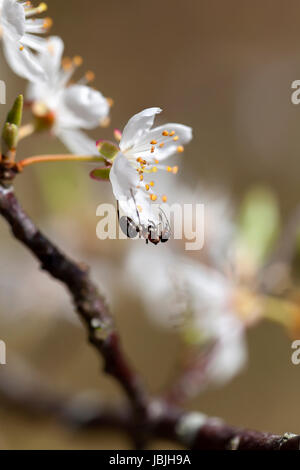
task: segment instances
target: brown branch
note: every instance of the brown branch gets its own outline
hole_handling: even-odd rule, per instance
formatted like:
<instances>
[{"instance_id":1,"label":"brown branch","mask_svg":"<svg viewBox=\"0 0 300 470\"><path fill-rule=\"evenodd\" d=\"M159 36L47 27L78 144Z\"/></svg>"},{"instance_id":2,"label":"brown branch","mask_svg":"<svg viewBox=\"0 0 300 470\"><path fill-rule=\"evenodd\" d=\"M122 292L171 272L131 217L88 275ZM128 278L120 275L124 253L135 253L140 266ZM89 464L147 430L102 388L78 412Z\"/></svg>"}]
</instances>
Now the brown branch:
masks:
<instances>
[{"instance_id":1,"label":"brown branch","mask_svg":"<svg viewBox=\"0 0 300 470\"><path fill-rule=\"evenodd\" d=\"M136 421L132 408L125 403L114 405L103 403L98 397L96 402L89 398L89 394L85 393L72 397L58 391L54 391L52 386L36 371L22 361L13 360L8 368L2 370L0 377L0 394L1 402L8 406L14 411L18 410L31 416L53 417L59 422L77 431L92 430L96 431L108 429L113 429L127 433L130 437L135 437L136 431ZM300 436L296 436L287 434L282 436L239 429L226 425L222 420L208 417L199 413L189 413L160 401L152 401L149 407L149 438L161 438L170 440L190 449L205 450L299 450Z\"/></svg>"},{"instance_id":2,"label":"brown branch","mask_svg":"<svg viewBox=\"0 0 300 470\"><path fill-rule=\"evenodd\" d=\"M146 408L147 402L146 394L138 376L130 368L121 349L119 340L112 317L104 300L89 276L88 268L70 260L49 240L42 234L23 210L14 194L13 189L0 186L0 213L9 224L15 237L31 251L36 258L40 261L42 269L48 272L51 276L60 281L66 286L72 297L76 309L88 332L90 342L100 354L104 361L105 367L105 372L113 376L123 388L133 405L136 411L142 414Z\"/></svg>"},{"instance_id":3,"label":"brown branch","mask_svg":"<svg viewBox=\"0 0 300 470\"><path fill-rule=\"evenodd\" d=\"M21 207L11 188L0 187L0 213L9 224L15 237L25 245L40 262L43 269L66 286L72 297L77 311L86 326L90 340L104 360L106 372L112 375L124 389L133 406L126 406L111 408L103 405L89 414L79 406L75 407L66 406L66 402L57 395L53 397L47 392L46 396L36 401L37 389L28 384L19 388L17 393L12 395L14 402L31 409L31 404L39 413L50 413L67 421L79 424L83 427L99 428L105 426L112 426L126 431L137 439L137 434L141 434L141 443L146 432L148 437L169 439L191 449L238 450L299 450L300 436L288 435L281 436L235 428L227 425L221 420L207 417L199 413L187 413L162 401L152 401L147 397L138 377L130 368L120 348L120 344L113 320L103 299L89 277L88 269L70 260L55 247L37 228ZM9 380L2 389L9 398Z\"/></svg>"}]
</instances>

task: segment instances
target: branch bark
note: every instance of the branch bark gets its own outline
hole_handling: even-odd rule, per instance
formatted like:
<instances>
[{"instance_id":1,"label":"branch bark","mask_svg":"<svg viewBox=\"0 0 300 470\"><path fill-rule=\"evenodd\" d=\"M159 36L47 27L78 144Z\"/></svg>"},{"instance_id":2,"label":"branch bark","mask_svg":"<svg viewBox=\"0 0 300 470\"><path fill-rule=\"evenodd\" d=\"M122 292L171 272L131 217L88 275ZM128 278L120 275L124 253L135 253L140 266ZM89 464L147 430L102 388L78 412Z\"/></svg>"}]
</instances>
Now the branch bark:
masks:
<instances>
[{"instance_id":1,"label":"branch bark","mask_svg":"<svg viewBox=\"0 0 300 470\"><path fill-rule=\"evenodd\" d=\"M48 239L40 231L22 209L12 189L0 186L0 214L6 219L16 239L28 248L39 261L43 269L66 286L72 297L75 307L87 330L90 341L104 360L105 371L114 377L123 388L131 402L131 406L124 406L111 409L107 407L95 410L92 415L84 414L79 408L70 414L70 408L64 409L65 401L61 402L58 397L45 396L38 407L38 411L66 418L84 427L99 427L111 426L125 430L137 440L137 433L141 433L141 443L143 443L146 431L147 437L164 438L174 441L190 449L211 450L299 450L300 436L287 434L283 436L240 429L229 426L219 419L207 417L199 413L186 413L182 410L171 406L165 401L154 401L148 397L137 374L129 366L121 349L118 335L111 315L103 298L89 277L88 268L71 261ZM36 390L26 386L23 397L22 392L14 396L15 401L30 409L31 403L35 403ZM6 392L10 389L6 384ZM83 421L78 418L85 416Z\"/></svg>"},{"instance_id":2,"label":"branch bark","mask_svg":"<svg viewBox=\"0 0 300 470\"><path fill-rule=\"evenodd\" d=\"M116 331L113 319L103 298L90 278L88 268L69 259L48 239L43 235L24 211L18 201L12 188L5 188L0 185L0 213L6 220L10 226L15 238L28 248L41 264L41 268L46 271L55 279L62 282L70 293L77 311L87 330L90 343L94 346L103 359L105 372L114 377L125 391L136 411L141 414L145 411L147 404L147 399L145 391L140 379L129 365L121 349L119 337Z\"/></svg>"}]
</instances>

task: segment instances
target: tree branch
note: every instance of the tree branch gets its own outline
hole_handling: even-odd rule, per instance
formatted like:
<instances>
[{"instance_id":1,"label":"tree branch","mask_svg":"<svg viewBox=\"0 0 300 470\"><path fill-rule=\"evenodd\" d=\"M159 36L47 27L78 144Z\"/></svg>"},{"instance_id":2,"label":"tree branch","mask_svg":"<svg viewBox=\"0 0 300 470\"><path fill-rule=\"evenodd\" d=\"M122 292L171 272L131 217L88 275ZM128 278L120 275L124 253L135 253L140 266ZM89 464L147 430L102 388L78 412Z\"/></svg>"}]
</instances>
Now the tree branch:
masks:
<instances>
[{"instance_id":1,"label":"tree branch","mask_svg":"<svg viewBox=\"0 0 300 470\"><path fill-rule=\"evenodd\" d=\"M139 378L129 366L121 349L119 338L116 331L113 319L103 298L90 278L88 268L72 261L62 254L56 246L42 234L23 210L14 194L13 189L0 186L0 213L7 221L15 237L31 251L36 258L40 261L42 269L48 272L51 276L60 281L66 286L72 297L76 309L87 330L90 342L100 354L104 361L105 371L117 380L128 396L137 412L143 413L146 408L147 400L146 394Z\"/></svg>"},{"instance_id":2,"label":"tree branch","mask_svg":"<svg viewBox=\"0 0 300 470\"><path fill-rule=\"evenodd\" d=\"M138 376L131 370L123 354L113 320L102 297L90 279L87 268L70 260L49 240L42 234L22 209L11 188L5 188L0 185L0 213L9 224L15 237L25 245L40 262L43 269L66 286L70 293L77 311L88 331L89 339L104 360L106 372L112 375L124 389L133 406L126 406L111 408L104 406L87 413L78 406L74 407L66 406L66 402L57 395L53 396L48 394L36 404L37 389L29 384L18 389L18 393L12 396L14 402L30 410L32 405L39 413L49 413L81 426L97 428L105 426L110 426L125 430L137 440L137 434L141 432L141 444L146 431L148 437L165 438L178 443L190 449L209 450L299 450L300 436L286 434L282 436L235 428L227 425L219 419L208 417L199 413L186 413L182 410L171 406L164 401L151 401L146 394ZM7 397L11 396L9 384L12 382L6 381L1 390Z\"/></svg>"}]
</instances>

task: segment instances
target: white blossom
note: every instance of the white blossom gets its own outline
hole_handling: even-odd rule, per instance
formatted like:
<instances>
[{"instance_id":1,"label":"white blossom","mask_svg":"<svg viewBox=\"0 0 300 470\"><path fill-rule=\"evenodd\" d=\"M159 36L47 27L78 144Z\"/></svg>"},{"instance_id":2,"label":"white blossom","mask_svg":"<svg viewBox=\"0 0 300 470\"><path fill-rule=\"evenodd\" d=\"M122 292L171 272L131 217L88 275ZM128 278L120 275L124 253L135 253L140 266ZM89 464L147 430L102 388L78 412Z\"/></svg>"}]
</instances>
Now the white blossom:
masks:
<instances>
[{"instance_id":1,"label":"white blossom","mask_svg":"<svg viewBox=\"0 0 300 470\"><path fill-rule=\"evenodd\" d=\"M22 77L32 81L44 80L44 72L39 62L36 52L42 51L46 46L46 39L38 35L46 33L53 22L48 18L35 18L35 16L46 11L47 6L44 2L35 7L29 1L5 0L0 0L0 28L4 52L7 61L14 72Z\"/></svg>"},{"instance_id":2,"label":"white blossom","mask_svg":"<svg viewBox=\"0 0 300 470\"><path fill-rule=\"evenodd\" d=\"M81 65L82 59L78 56L73 59L63 59L64 43L60 37L50 37L47 44L47 48L43 49L38 55L40 64L44 71L46 77L45 81L30 83L27 90L27 99L31 104L33 113L41 124L49 127L52 131L73 153L85 155L93 155L98 153L95 142L84 133L81 129L90 130L106 122L110 107L109 102L101 93L87 85L91 74L90 72L78 82L70 85L70 80L77 67Z\"/></svg>"},{"instance_id":3,"label":"white blossom","mask_svg":"<svg viewBox=\"0 0 300 470\"><path fill-rule=\"evenodd\" d=\"M120 152L115 159L110 173L110 177L115 198L119 201L122 211L133 219L136 223L140 222L146 224L151 220L155 219L152 209L152 203L167 202L167 196L163 194L160 201L155 188L154 175L160 170L165 170L170 173L177 174L178 166L167 166L160 163L177 153L182 153L184 149L183 145L191 141L192 137L192 128L179 124L167 124L152 129L155 116L161 113L161 108L149 108L132 117L124 128L119 145Z\"/></svg>"}]
</instances>

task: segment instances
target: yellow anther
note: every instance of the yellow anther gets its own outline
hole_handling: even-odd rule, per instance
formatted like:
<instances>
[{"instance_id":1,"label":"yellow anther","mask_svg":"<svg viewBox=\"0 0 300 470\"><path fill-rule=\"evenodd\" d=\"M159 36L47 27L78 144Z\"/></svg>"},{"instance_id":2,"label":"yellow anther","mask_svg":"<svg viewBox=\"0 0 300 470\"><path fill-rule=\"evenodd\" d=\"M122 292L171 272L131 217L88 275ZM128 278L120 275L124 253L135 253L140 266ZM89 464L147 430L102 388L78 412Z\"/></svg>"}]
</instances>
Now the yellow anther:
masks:
<instances>
[{"instance_id":1,"label":"yellow anther","mask_svg":"<svg viewBox=\"0 0 300 470\"><path fill-rule=\"evenodd\" d=\"M169 132L166 130L162 132L162 135L165 136L169 136Z\"/></svg>"},{"instance_id":2,"label":"yellow anther","mask_svg":"<svg viewBox=\"0 0 300 470\"><path fill-rule=\"evenodd\" d=\"M175 136L173 140L176 142L180 139L179 138L178 136Z\"/></svg>"},{"instance_id":3,"label":"yellow anther","mask_svg":"<svg viewBox=\"0 0 300 470\"><path fill-rule=\"evenodd\" d=\"M106 98L107 102L109 106L109 107L113 107L114 105L114 100L111 98Z\"/></svg>"},{"instance_id":4,"label":"yellow anther","mask_svg":"<svg viewBox=\"0 0 300 470\"><path fill-rule=\"evenodd\" d=\"M161 148L163 148L165 144L163 141L159 146Z\"/></svg>"},{"instance_id":5,"label":"yellow anther","mask_svg":"<svg viewBox=\"0 0 300 470\"><path fill-rule=\"evenodd\" d=\"M153 167L152 170L152 172L156 173L158 171L157 168L158 167Z\"/></svg>"},{"instance_id":6,"label":"yellow anther","mask_svg":"<svg viewBox=\"0 0 300 470\"><path fill-rule=\"evenodd\" d=\"M157 141L156 140L152 140L151 143L151 145L156 145L157 143Z\"/></svg>"},{"instance_id":7,"label":"yellow anther","mask_svg":"<svg viewBox=\"0 0 300 470\"><path fill-rule=\"evenodd\" d=\"M151 153L154 153L155 149L154 145L151 149Z\"/></svg>"},{"instance_id":8,"label":"yellow anther","mask_svg":"<svg viewBox=\"0 0 300 470\"><path fill-rule=\"evenodd\" d=\"M100 127L105 128L106 128L110 126L111 121L110 117L104 117L106 118L102 118L99 122Z\"/></svg>"},{"instance_id":9,"label":"yellow anther","mask_svg":"<svg viewBox=\"0 0 300 470\"><path fill-rule=\"evenodd\" d=\"M175 135L175 131L171 131L173 132L170 132L169 136L172 137Z\"/></svg>"},{"instance_id":10,"label":"yellow anther","mask_svg":"<svg viewBox=\"0 0 300 470\"><path fill-rule=\"evenodd\" d=\"M169 166L166 168L168 172L172 172L173 171L172 167Z\"/></svg>"},{"instance_id":11,"label":"yellow anther","mask_svg":"<svg viewBox=\"0 0 300 470\"><path fill-rule=\"evenodd\" d=\"M150 183L151 188L152 186L153 188L155 184L152 180Z\"/></svg>"},{"instance_id":12,"label":"yellow anther","mask_svg":"<svg viewBox=\"0 0 300 470\"><path fill-rule=\"evenodd\" d=\"M44 12L46 11L48 7L46 3L44 2L42 2L42 4L41 2L37 8L39 11L39 13ZM29 2L29 5L31 5L31 2Z\"/></svg>"},{"instance_id":13,"label":"yellow anther","mask_svg":"<svg viewBox=\"0 0 300 470\"><path fill-rule=\"evenodd\" d=\"M22 51L24 50L24 46L20 46L19 50Z\"/></svg>"},{"instance_id":14,"label":"yellow anther","mask_svg":"<svg viewBox=\"0 0 300 470\"><path fill-rule=\"evenodd\" d=\"M165 195L163 197L162 195L162 200L165 204L168 200L168 199L166 195Z\"/></svg>"},{"instance_id":15,"label":"yellow anther","mask_svg":"<svg viewBox=\"0 0 300 470\"><path fill-rule=\"evenodd\" d=\"M157 196L153 194L149 196L151 197L150 198L153 202L157 200Z\"/></svg>"},{"instance_id":16,"label":"yellow anther","mask_svg":"<svg viewBox=\"0 0 300 470\"><path fill-rule=\"evenodd\" d=\"M146 191L149 191L150 187L147 183L145 186Z\"/></svg>"},{"instance_id":17,"label":"yellow anther","mask_svg":"<svg viewBox=\"0 0 300 470\"><path fill-rule=\"evenodd\" d=\"M69 70L72 66L72 62L70 58L66 57L64 58L63 58L62 62L62 66L64 70Z\"/></svg>"},{"instance_id":18,"label":"yellow anther","mask_svg":"<svg viewBox=\"0 0 300 470\"><path fill-rule=\"evenodd\" d=\"M179 170L179 168L180 167L176 166L175 167L174 166L172 170L173 174L177 174Z\"/></svg>"},{"instance_id":19,"label":"yellow anther","mask_svg":"<svg viewBox=\"0 0 300 470\"><path fill-rule=\"evenodd\" d=\"M156 164L159 164L159 160L156 159L154 160Z\"/></svg>"},{"instance_id":20,"label":"yellow anther","mask_svg":"<svg viewBox=\"0 0 300 470\"><path fill-rule=\"evenodd\" d=\"M91 82L95 80L95 73L92 71L88 71L85 73L85 77L88 82Z\"/></svg>"},{"instance_id":21,"label":"yellow anther","mask_svg":"<svg viewBox=\"0 0 300 470\"><path fill-rule=\"evenodd\" d=\"M53 20L52 19L48 17L49 18L45 18L44 20L43 27L45 29L49 29L51 28L53 24Z\"/></svg>"},{"instance_id":22,"label":"yellow anther","mask_svg":"<svg viewBox=\"0 0 300 470\"><path fill-rule=\"evenodd\" d=\"M73 61L74 65L78 67L82 65L83 60L81 56L75 56L73 59Z\"/></svg>"},{"instance_id":23,"label":"yellow anther","mask_svg":"<svg viewBox=\"0 0 300 470\"><path fill-rule=\"evenodd\" d=\"M178 146L177 148L177 152L180 153L184 152L184 147L182 146Z\"/></svg>"},{"instance_id":24,"label":"yellow anther","mask_svg":"<svg viewBox=\"0 0 300 470\"><path fill-rule=\"evenodd\" d=\"M144 180L144 176L142 175L140 175L140 181L143 181Z\"/></svg>"}]
</instances>

